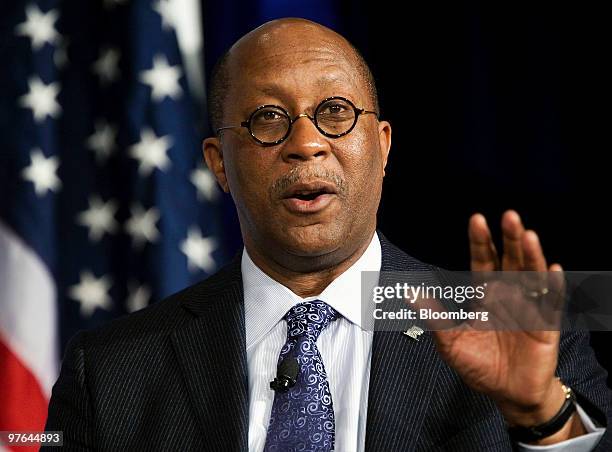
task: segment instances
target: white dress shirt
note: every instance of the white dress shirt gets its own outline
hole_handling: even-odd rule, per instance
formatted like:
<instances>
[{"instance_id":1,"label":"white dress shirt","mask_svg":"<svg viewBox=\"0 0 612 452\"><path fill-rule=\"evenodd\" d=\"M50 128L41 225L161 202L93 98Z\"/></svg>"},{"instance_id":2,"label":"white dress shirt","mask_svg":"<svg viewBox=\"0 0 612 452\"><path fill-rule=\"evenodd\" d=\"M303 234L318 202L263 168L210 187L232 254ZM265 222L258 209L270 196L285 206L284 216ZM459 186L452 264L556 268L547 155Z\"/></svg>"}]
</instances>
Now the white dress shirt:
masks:
<instances>
[{"instance_id":1,"label":"white dress shirt","mask_svg":"<svg viewBox=\"0 0 612 452\"><path fill-rule=\"evenodd\" d=\"M249 452L261 452L264 446L275 392L269 388L269 382L275 378L279 353L286 340L287 326L283 317L294 304L307 300L320 299L338 311L342 315L321 332L317 342L327 373L335 416L335 452L364 452L369 379L373 333L362 328L361 309L361 271L380 272L382 257L379 238L375 233L368 247L363 254L353 265L326 287L320 295L306 298L302 298L270 277L255 265L245 249L242 256L241 268L244 288L246 344L249 386ZM604 432L604 428L596 428L583 411L578 410L589 434L550 446L536 446L522 445L522 449L555 452L584 452L592 450Z\"/></svg>"}]
</instances>

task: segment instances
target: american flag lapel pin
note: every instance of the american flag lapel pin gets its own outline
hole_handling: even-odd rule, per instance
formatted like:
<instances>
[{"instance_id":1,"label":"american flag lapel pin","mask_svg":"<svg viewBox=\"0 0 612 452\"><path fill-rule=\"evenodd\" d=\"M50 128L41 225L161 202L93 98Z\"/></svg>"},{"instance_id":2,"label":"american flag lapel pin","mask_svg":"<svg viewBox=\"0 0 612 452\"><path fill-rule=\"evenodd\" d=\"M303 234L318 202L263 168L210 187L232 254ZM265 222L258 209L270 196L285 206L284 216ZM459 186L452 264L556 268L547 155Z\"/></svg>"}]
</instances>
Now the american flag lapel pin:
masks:
<instances>
[{"instance_id":1,"label":"american flag lapel pin","mask_svg":"<svg viewBox=\"0 0 612 452\"><path fill-rule=\"evenodd\" d=\"M420 336L424 333L424 330L419 327L415 325L413 325L407 330L403 332L403 334L415 340L415 341L419 341Z\"/></svg>"}]
</instances>

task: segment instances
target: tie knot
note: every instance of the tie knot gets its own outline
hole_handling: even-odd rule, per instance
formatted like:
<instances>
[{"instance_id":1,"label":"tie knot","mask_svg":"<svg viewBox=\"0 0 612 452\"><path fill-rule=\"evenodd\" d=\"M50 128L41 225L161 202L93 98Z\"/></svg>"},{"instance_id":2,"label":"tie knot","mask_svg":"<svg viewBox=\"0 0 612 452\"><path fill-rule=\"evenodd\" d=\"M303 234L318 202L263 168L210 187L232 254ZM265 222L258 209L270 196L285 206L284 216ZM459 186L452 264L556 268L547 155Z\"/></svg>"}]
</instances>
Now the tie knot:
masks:
<instances>
[{"instance_id":1,"label":"tie knot","mask_svg":"<svg viewBox=\"0 0 612 452\"><path fill-rule=\"evenodd\" d=\"M291 308L284 317L287 322L287 334L288 338L295 338L306 335L315 342L323 329L327 327L329 323L337 319L339 315L337 311L321 300L313 300L299 303Z\"/></svg>"}]
</instances>

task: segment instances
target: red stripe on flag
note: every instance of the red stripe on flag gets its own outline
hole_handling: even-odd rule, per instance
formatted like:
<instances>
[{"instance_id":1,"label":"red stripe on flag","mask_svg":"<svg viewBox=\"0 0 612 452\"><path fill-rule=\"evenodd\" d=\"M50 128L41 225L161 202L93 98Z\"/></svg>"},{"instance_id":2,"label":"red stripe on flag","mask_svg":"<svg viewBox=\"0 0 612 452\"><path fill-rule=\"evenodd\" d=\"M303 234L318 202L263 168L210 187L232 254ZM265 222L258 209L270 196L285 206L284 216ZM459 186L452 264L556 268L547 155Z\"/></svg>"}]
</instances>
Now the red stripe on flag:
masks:
<instances>
[{"instance_id":1,"label":"red stripe on flag","mask_svg":"<svg viewBox=\"0 0 612 452\"><path fill-rule=\"evenodd\" d=\"M43 431L47 417L48 401L44 396L38 382L34 376L23 364L20 360L1 339L0 341L0 431ZM40 447L18 447L19 452L32 451L37 451Z\"/></svg>"}]
</instances>

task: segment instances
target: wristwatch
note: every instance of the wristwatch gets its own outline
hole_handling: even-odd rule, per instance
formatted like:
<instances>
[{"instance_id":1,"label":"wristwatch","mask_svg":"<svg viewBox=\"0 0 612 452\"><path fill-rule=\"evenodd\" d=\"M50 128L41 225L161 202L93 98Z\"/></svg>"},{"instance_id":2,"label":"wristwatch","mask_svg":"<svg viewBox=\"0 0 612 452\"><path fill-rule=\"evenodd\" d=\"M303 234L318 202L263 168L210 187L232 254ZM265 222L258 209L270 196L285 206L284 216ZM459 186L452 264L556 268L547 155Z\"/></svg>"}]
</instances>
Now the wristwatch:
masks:
<instances>
[{"instance_id":1,"label":"wristwatch","mask_svg":"<svg viewBox=\"0 0 612 452\"><path fill-rule=\"evenodd\" d=\"M571 416L576 410L576 396L570 388L561 382L565 396L565 400L562 406L555 416L545 423L530 427L516 426L508 428L508 433L513 441L526 443L530 442L534 442L546 437L550 436L562 429Z\"/></svg>"}]
</instances>

